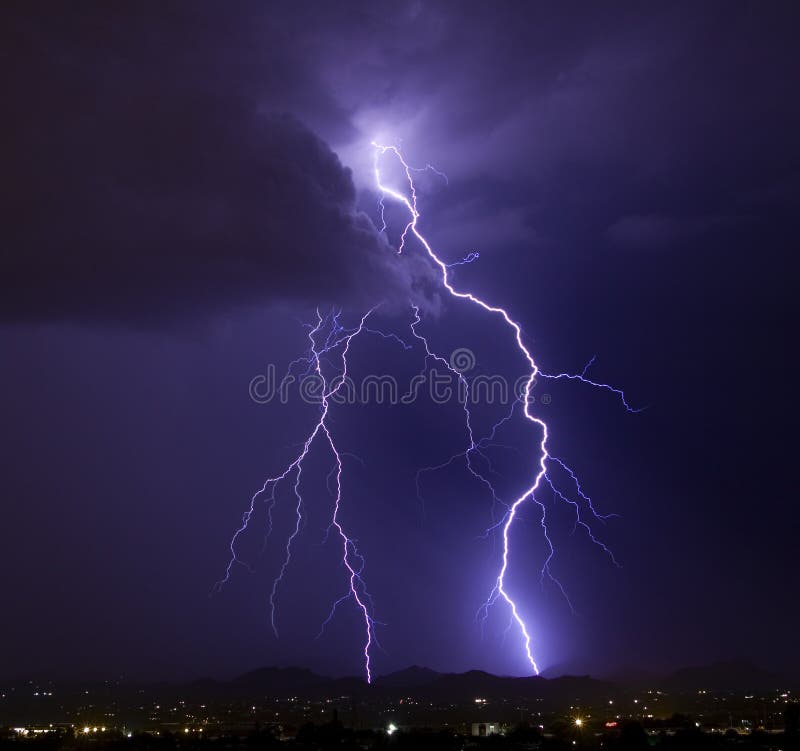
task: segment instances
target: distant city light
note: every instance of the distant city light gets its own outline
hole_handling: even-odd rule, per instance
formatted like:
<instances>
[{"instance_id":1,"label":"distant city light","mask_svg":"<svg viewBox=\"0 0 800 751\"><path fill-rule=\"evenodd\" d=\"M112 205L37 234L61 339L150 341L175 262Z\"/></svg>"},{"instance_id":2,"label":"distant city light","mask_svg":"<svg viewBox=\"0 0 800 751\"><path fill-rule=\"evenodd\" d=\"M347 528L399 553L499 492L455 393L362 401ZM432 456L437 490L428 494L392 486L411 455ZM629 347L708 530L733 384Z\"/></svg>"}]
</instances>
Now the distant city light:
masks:
<instances>
[{"instance_id":1,"label":"distant city light","mask_svg":"<svg viewBox=\"0 0 800 751\"><path fill-rule=\"evenodd\" d=\"M389 735L393 735L397 730L398 729L396 725L392 723L390 723L387 727L386 731L388 736Z\"/></svg>"}]
</instances>

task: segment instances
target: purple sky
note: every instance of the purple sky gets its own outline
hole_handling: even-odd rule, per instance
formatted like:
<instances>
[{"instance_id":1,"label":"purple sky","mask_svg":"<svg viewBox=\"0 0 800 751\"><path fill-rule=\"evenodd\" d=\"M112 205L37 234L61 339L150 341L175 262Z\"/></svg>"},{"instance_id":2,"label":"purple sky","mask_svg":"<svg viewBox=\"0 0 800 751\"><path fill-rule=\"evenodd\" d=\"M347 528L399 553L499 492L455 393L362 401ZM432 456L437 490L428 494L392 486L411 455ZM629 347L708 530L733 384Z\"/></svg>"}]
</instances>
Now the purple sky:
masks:
<instances>
[{"instance_id":1,"label":"purple sky","mask_svg":"<svg viewBox=\"0 0 800 751\"><path fill-rule=\"evenodd\" d=\"M620 514L601 529L623 566L617 570L554 510L555 569L577 612L537 576L545 553L536 506L527 507L514 533L513 588L532 628L539 663L548 671L612 672L630 664L658 670L717 658L746 657L773 669L799 670L795 491L790 483L795 400L790 393L790 261L800 189L800 117L794 7L789 3L546 4L542 3L263 3L112 6L98 2L72 8L14 3L3 6L2 241L0 253L0 475L2 479L0 676L225 676L263 664L297 664L332 673L359 673L360 634L353 607L345 606L321 640L318 625L345 585L333 546L321 544L330 499L323 484L329 465L320 453L310 464L307 518L280 596L280 640L269 628L268 596L291 520L291 494L279 498L275 532L252 576L239 569L223 593L208 597L225 566L228 542L253 491L290 461L316 415L303 403L257 405L248 397L248 382L273 363L280 373L303 349L315 306L340 306L350 324L377 300L386 300L381 327L409 338L408 298L421 305L430 340L444 353L466 346L477 354L477 372L516 378L524 372L505 329L445 297L417 248L395 256L397 210L389 237L379 234L370 140L400 144L412 164L433 164L448 176L419 175L421 227L448 263L477 250L481 259L457 270L458 283L513 312L544 371L578 371L596 353L596 377L621 386L644 413L630 416L610 396L571 384L547 386L553 453L568 458L600 508ZM498 541L480 539L491 509L485 491L458 467L423 478L424 509L416 495L415 472L464 448L464 427L457 408L420 401L410 406L357 405L338 408L331 419L346 460L345 519L364 554L383 648L374 655L378 674L416 663L439 669L526 673L519 637L498 605L482 632L474 616L497 576ZM353 375L393 373L406 381L421 369L421 355L376 337L353 344ZM513 451L496 454L503 492L512 496L530 469ZM519 425L503 438L520 450L532 447L530 431ZM476 418L483 433L499 415L486 408Z\"/></svg>"}]
</instances>

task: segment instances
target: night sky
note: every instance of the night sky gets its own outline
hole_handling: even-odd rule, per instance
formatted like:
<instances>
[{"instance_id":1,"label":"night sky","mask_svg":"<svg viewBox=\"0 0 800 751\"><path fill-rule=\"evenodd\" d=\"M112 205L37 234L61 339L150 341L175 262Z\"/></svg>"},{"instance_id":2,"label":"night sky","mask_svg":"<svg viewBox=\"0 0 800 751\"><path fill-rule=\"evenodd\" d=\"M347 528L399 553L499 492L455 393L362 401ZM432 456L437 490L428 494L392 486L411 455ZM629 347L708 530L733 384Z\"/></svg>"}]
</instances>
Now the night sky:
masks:
<instances>
[{"instance_id":1,"label":"night sky","mask_svg":"<svg viewBox=\"0 0 800 751\"><path fill-rule=\"evenodd\" d=\"M512 312L544 372L577 372L595 354L594 377L622 388L639 413L630 415L613 395L576 383L536 383L536 411L550 426L551 452L568 460L599 509L619 515L594 527L622 565L617 569L544 489L556 553L551 566L575 608L539 572L547 553L536 504L525 504L514 527L508 583L531 629L535 653L544 672L610 674L631 667L659 671L722 658L746 658L772 670L800 671L795 434L792 297L800 188L798 13L794 3L402 3L3 3L1 28L0 457L0 677L145 678L225 677L262 665L299 665L330 674L361 674L362 634L353 603L344 603L321 638L315 638L332 602L347 590L336 544L322 541L331 511L326 451L313 452L304 478L307 513L278 597L279 640L271 632L268 598L294 519L291 486L278 492L272 535L259 555L267 523L262 509L244 545L255 572L237 566L222 592L211 594L229 559L228 545L253 492L291 461L317 416L300 398L257 405L248 384L272 364L280 374L305 348L316 310L340 309L348 327L379 300L376 328L410 339L409 298L421 308L421 329L444 356L460 346L475 352L477 373L517 378L526 371L508 328L446 295L416 243L400 257L393 252L404 215L390 204L388 234L381 234L371 140L400 145L410 164L441 169L417 173L421 229L448 264L479 251L479 260L453 269L457 284ZM466 447L461 407L420 398L410 405L358 404L333 407L330 424L344 457L342 519L364 555L381 648L372 655L378 675L416 663L444 671L531 672L506 606L497 602L482 629L475 615L492 588L499 564L498 536L481 537L491 520L491 498L459 462L415 481L418 468L441 463ZM349 361L354 378L391 373L406 384L423 366L423 351L372 334L353 341ZM492 448L500 496L511 499L532 479L538 436L529 424L513 423ZM506 409L478 407L475 431L484 436Z\"/></svg>"}]
</instances>

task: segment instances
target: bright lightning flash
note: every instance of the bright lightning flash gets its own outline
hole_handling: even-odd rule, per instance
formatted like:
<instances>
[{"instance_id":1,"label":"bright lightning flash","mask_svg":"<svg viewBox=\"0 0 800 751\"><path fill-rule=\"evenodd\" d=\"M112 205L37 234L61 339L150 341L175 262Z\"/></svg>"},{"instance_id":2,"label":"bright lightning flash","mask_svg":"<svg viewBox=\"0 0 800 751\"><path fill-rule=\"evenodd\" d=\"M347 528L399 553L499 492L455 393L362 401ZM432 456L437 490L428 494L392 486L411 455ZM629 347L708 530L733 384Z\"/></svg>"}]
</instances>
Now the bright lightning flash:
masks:
<instances>
[{"instance_id":1,"label":"bright lightning flash","mask_svg":"<svg viewBox=\"0 0 800 751\"><path fill-rule=\"evenodd\" d=\"M449 271L455 264L444 263L418 229L419 212L417 205L417 195L412 173L417 171L409 165L397 147L373 142L375 150L374 173L376 185L381 195L381 215L384 219L384 198L390 198L405 206L409 217L401 235L397 251L403 253L409 235L413 235L440 272L443 286L452 297L469 301L488 313L500 316L513 335L518 351L527 363L528 375L522 399L524 417L540 431L539 454L535 459L536 472L532 483L511 502L501 524L502 536L502 562L492 591L482 609L485 614L492 603L499 597L505 601L522 634L526 657L536 675L539 669L533 654L531 635L515 601L506 588L506 577L509 567L510 545L510 532L521 506L530 499L542 509L541 525L550 551L541 573L553 579L549 566L555 552L547 530L545 505L535 497L543 482L547 482L558 498L574 506L577 514L576 524L584 527L593 542L601 547L616 563L610 550L594 536L590 526L581 518L579 503L569 500L557 489L548 476L548 462L552 460L566 470L577 486L579 496L588 506L593 517L601 520L605 518L597 514L591 501L582 491L575 475L563 461L550 456L547 446L548 428L544 420L531 412L531 406L534 402L532 393L537 377L576 380L594 387L610 391L618 396L627 410L633 412L622 391L606 384L596 382L586 377L587 366L581 374L562 373L554 375L542 373L524 342L521 326L505 309L490 304L468 291L457 290L450 281ZM405 175L407 193L386 185L381 177L380 158L388 155L396 159ZM470 456L480 449L474 439L466 397L464 405L469 444L463 455L471 473L491 488L493 499L497 501L497 495L488 480L472 466ZM477 259L477 254L470 254L462 262L471 262ZM416 320L411 330L420 338L414 327L420 320L415 308ZM426 340L425 347L429 356L444 359L431 353ZM554 579L564 595L563 586Z\"/></svg>"},{"instance_id":2,"label":"bright lightning flash","mask_svg":"<svg viewBox=\"0 0 800 751\"><path fill-rule=\"evenodd\" d=\"M453 363L433 350L419 328L422 321L418 307L414 305L410 333L424 348L424 368L435 362L447 368L459 382L468 441L466 449L440 465L424 468L421 472L437 470L463 457L469 472L490 491L494 508L499 504L506 510L486 533L499 528L502 541L501 564L491 593L479 611L486 618L489 607L502 598L521 634L525 655L534 673L540 672L533 653L531 633L506 584L511 552L510 535L522 504L531 501L541 509L541 526L549 552L540 574L554 582L566 598L566 592L549 570L555 551L548 532L545 503L536 494L546 485L557 499L575 508L575 527L581 527L616 565L612 551L593 533L592 522L606 520L610 515L599 514L568 464L548 452L548 425L531 411L536 378L574 380L615 394L628 411L634 412L620 389L590 379L586 374L592 360L581 374L560 373L552 375L541 372L525 342L521 326L505 309L490 304L470 292L457 289L450 280L450 269L479 260L479 252L470 252L459 261L445 264L418 229L417 192L412 175L429 169L447 181L445 176L429 165L421 169L410 166L398 148L373 142L375 184L380 196L381 233L387 230L385 211L387 200L399 203L409 213L396 250L404 254L409 238L414 237L439 273L443 287L452 298L464 300L503 320L526 367L527 378L522 396L484 438L476 439L473 432L466 377ZM398 341L407 351L414 348L395 334L387 334L367 326L368 319L376 311L374 307L361 317L356 327L347 330L340 322L341 311L317 316L317 324L309 327L307 353L290 364L289 371L305 364L305 375L314 374L321 384L318 419L295 458L278 475L268 478L254 495L230 543L230 558L217 590L228 582L236 565L254 570L238 553L239 543L261 503L266 507L269 537L278 485L290 481L295 500L295 525L285 544L284 560L273 583L269 599L272 627L277 637L277 596L285 574L291 562L292 548L304 521L304 499L300 485L305 460L317 442L328 449L333 460L333 507L325 540L333 531L341 544L341 558L348 586L346 593L334 602L322 628L332 619L340 605L351 600L363 621L363 656L366 681L372 681L371 648L376 641L373 601L363 580L365 562L354 541L345 531L341 518L342 499L343 452L338 451L328 420L331 403L347 379L349 349L354 339L367 333ZM483 450L494 439L497 429L514 417L519 404L524 418L539 432L538 454L534 457L534 479L517 497L506 503L501 499L475 457L492 467ZM402 190L388 185L382 179L381 162L389 157L397 161L406 180ZM570 479L578 500L574 500L557 487L547 469L556 467ZM336 362L333 376L327 371Z\"/></svg>"}]
</instances>

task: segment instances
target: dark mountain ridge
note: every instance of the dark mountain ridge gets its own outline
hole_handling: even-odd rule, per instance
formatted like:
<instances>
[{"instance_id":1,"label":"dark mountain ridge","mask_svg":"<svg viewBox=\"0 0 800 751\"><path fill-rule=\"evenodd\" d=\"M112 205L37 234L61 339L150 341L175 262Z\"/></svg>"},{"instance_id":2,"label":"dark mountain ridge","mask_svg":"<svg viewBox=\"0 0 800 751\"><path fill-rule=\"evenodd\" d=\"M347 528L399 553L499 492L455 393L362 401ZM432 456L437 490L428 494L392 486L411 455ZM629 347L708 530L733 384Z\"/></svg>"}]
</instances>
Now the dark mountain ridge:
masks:
<instances>
[{"instance_id":1,"label":"dark mountain ridge","mask_svg":"<svg viewBox=\"0 0 800 751\"><path fill-rule=\"evenodd\" d=\"M57 682L62 695L89 690L96 695L137 693L170 695L200 700L251 698L259 697L281 699L296 697L312 700L340 696L357 696L365 698L413 697L433 701L473 701L477 698L521 698L557 702L590 701L645 689L658 689L672 694L689 693L702 689L718 691L784 690L800 688L800 681L762 669L745 660L729 660L702 666L685 667L661 678L629 667L610 679L600 679L585 675L564 675L557 677L530 676L522 677L498 676L478 669L461 673L442 673L417 665L376 677L370 686L361 676L331 677L318 674L309 669L296 667L264 667L249 671L227 681L205 678L189 682L129 683L125 681L90 682ZM0 681L0 687L30 684L26 681ZM53 681L41 681L40 686L55 685Z\"/></svg>"}]
</instances>

